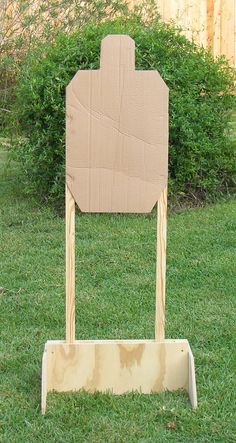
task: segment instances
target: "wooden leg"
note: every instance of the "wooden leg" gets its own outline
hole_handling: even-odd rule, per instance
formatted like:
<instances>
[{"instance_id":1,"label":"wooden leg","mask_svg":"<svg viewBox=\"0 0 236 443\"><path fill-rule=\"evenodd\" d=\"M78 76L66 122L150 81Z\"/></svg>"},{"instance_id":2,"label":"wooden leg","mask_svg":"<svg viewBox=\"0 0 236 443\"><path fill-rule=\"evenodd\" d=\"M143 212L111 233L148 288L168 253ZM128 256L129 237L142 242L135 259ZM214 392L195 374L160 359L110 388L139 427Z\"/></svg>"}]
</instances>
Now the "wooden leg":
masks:
<instances>
[{"instance_id":1,"label":"wooden leg","mask_svg":"<svg viewBox=\"0 0 236 443\"><path fill-rule=\"evenodd\" d=\"M162 192L162 193L158 202L157 227L157 257L156 280L156 306L155 329L155 339L160 341L165 339L165 302L166 280L166 243L167 221L167 187Z\"/></svg>"},{"instance_id":2,"label":"wooden leg","mask_svg":"<svg viewBox=\"0 0 236 443\"><path fill-rule=\"evenodd\" d=\"M66 183L65 197L66 201L66 267L66 341L70 343L74 342L75 338L75 202L73 197Z\"/></svg>"}]
</instances>

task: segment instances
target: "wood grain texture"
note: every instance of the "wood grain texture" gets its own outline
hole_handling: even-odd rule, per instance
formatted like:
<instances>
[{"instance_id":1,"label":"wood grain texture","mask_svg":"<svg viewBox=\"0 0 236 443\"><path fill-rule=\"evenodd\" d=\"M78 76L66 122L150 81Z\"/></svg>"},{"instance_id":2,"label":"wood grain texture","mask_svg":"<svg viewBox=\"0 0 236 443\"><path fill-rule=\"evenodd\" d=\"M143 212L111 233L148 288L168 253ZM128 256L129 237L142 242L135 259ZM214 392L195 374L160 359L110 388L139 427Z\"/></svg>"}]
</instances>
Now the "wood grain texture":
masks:
<instances>
[{"instance_id":1,"label":"wood grain texture","mask_svg":"<svg viewBox=\"0 0 236 443\"><path fill-rule=\"evenodd\" d=\"M68 186L66 185L65 193L66 207L66 269L66 339L68 343L72 343L75 339L75 204L74 199L72 195Z\"/></svg>"},{"instance_id":2,"label":"wood grain texture","mask_svg":"<svg viewBox=\"0 0 236 443\"><path fill-rule=\"evenodd\" d=\"M164 21L168 22L173 21L177 23L182 29L183 34L189 39L194 41L199 44L209 48L215 57L224 54L227 58L232 66L236 67L236 0L155 0L159 10L160 14ZM141 0L133 0L132 5L140 3Z\"/></svg>"},{"instance_id":3,"label":"wood grain texture","mask_svg":"<svg viewBox=\"0 0 236 443\"><path fill-rule=\"evenodd\" d=\"M232 65L235 61L234 57L235 53L235 25L234 4L233 0L222 0L221 17L221 47L220 49L222 54L225 54L230 63Z\"/></svg>"},{"instance_id":4,"label":"wood grain texture","mask_svg":"<svg viewBox=\"0 0 236 443\"><path fill-rule=\"evenodd\" d=\"M214 23L215 25L214 18L214 8L215 0L207 0L207 45L211 50L214 55L214 27L215 29Z\"/></svg>"},{"instance_id":5,"label":"wood grain texture","mask_svg":"<svg viewBox=\"0 0 236 443\"><path fill-rule=\"evenodd\" d=\"M222 33L221 24L221 6L222 0L214 0L214 11L213 9L214 15L214 29L212 47L212 52L214 56L220 55L222 50L221 45L221 31Z\"/></svg>"},{"instance_id":6,"label":"wood grain texture","mask_svg":"<svg viewBox=\"0 0 236 443\"><path fill-rule=\"evenodd\" d=\"M99 391L104 393L108 392L119 395L134 391L146 394L165 391L174 391L180 389L187 391L193 408L197 408L197 397L195 377L194 361L190 346L187 340L165 340L161 343L154 340L92 340L76 341L71 344L62 341L47 341L44 351L42 377L42 413L45 414L47 393L51 391L63 392L85 390L91 393Z\"/></svg>"},{"instance_id":7,"label":"wood grain texture","mask_svg":"<svg viewBox=\"0 0 236 443\"><path fill-rule=\"evenodd\" d=\"M90 392L100 391L105 392L109 391L115 394L122 394L126 392L137 391L144 393L159 392L165 390L188 389L188 375L189 367L188 354L189 346L187 340L166 340L160 344L153 340L95 340L93 341L77 341L72 344L56 341L48 341L45 347L47 358L47 391L71 391L84 389Z\"/></svg>"},{"instance_id":8,"label":"wood grain texture","mask_svg":"<svg viewBox=\"0 0 236 443\"><path fill-rule=\"evenodd\" d=\"M165 303L166 281L166 247L167 225L167 188L165 188L162 193L158 202L157 227L157 258L156 281L156 305L155 328L155 338L158 340L164 340L165 336Z\"/></svg>"}]
</instances>

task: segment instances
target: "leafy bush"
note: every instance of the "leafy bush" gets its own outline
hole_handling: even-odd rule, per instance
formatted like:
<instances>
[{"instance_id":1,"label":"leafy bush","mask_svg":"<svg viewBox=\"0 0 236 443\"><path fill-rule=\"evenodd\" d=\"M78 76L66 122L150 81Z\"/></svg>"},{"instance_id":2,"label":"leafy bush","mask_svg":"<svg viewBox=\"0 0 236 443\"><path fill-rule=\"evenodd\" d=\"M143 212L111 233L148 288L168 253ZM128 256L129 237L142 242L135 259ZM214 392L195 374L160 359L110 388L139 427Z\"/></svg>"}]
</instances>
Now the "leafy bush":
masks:
<instances>
[{"instance_id":1,"label":"leafy bush","mask_svg":"<svg viewBox=\"0 0 236 443\"><path fill-rule=\"evenodd\" d=\"M15 78L20 66L21 62L28 50L36 48L40 42L51 43L59 32L70 32L76 28L82 28L89 22L98 23L107 18L113 18L128 12L128 6L125 0L55 0L51 1L39 0L2 0L0 10L0 59L1 63L0 76L0 130L4 129L7 133L10 112L9 108L14 99L13 86Z\"/></svg>"},{"instance_id":2,"label":"leafy bush","mask_svg":"<svg viewBox=\"0 0 236 443\"><path fill-rule=\"evenodd\" d=\"M47 47L43 45L29 55L22 68L16 87L16 103L14 115L19 124L22 142L15 147L14 152L23 165L29 191L36 192L42 197L61 201L64 191L65 111L65 88L78 69L95 69L99 67L100 44L103 37L108 34L129 34L136 41L136 69L158 70L170 89L169 192L173 195L193 195L199 199L227 189L232 185L232 179L235 166L235 143L229 135L229 126L234 100L233 92L234 84L234 73L223 58L214 61L210 53L202 48L198 48L184 37L172 26L162 23L158 16L146 22L137 13L127 17L106 21L95 26L91 25L70 35L59 35L54 43Z\"/></svg>"}]
</instances>

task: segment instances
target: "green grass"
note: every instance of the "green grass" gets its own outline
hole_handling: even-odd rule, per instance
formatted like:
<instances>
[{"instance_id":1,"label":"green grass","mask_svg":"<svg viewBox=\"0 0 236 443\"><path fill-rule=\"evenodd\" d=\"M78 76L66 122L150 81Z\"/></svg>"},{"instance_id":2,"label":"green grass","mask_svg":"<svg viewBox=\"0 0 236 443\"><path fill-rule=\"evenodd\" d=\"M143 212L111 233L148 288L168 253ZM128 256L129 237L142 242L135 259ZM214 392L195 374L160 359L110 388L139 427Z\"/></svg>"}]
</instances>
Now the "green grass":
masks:
<instances>
[{"instance_id":1,"label":"green grass","mask_svg":"<svg viewBox=\"0 0 236 443\"><path fill-rule=\"evenodd\" d=\"M40 416L40 381L41 359L46 339L64 339L64 221L50 209L23 195L17 180L16 166L12 166L1 176L1 246L0 317L1 339L0 384L1 398L0 441L6 443L57 442L119 443L176 442L235 442L235 344L235 308L236 202L231 200L200 209L188 210L168 216L168 246L166 336L170 338L187 338L190 342L195 358L199 406L196 412L192 410L186 394L182 392L146 395L133 394L122 396L78 394L49 394L46 416ZM154 211L151 215L77 215L77 273L77 313L77 338L152 338L154 333L155 277L155 248L156 216ZM1 152L2 167L6 153Z\"/></svg>"}]
</instances>

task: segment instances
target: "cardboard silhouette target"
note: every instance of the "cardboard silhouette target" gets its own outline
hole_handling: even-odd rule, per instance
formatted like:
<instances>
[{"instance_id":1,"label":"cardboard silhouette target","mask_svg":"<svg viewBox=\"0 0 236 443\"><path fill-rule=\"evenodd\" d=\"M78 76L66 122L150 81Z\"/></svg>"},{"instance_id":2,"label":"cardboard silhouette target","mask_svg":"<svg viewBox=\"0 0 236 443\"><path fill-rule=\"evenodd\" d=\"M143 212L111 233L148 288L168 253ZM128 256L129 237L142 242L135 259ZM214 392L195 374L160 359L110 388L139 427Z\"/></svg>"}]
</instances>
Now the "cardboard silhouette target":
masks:
<instances>
[{"instance_id":1,"label":"cardboard silhouette target","mask_svg":"<svg viewBox=\"0 0 236 443\"><path fill-rule=\"evenodd\" d=\"M100 70L78 71L67 88L67 135L66 164L67 184L81 211L90 212L150 212L160 196L161 192L167 184L168 164L168 89L157 71L135 71L134 50L134 41L127 36L108 36L102 41L101 54L101 66Z\"/></svg>"},{"instance_id":2,"label":"cardboard silhouette target","mask_svg":"<svg viewBox=\"0 0 236 443\"><path fill-rule=\"evenodd\" d=\"M135 71L135 43L130 37L123 35L112 35L103 39L101 49L101 61L99 70L78 71L67 87L66 94L66 341L48 341L45 345L42 368L42 397L41 401L42 413L45 413L47 392L54 391L76 391L84 389L90 392L98 391L119 394L134 391L145 393L184 389L188 392L193 407L197 408L197 400L194 361L188 341L184 339L174 340L167 340L164 333L165 319L166 240L167 206L168 148L168 88L157 71ZM157 234L157 260L155 338L150 340L75 340L75 248L74 244L75 230L75 202L83 212L97 212L148 213L158 201Z\"/></svg>"}]
</instances>

